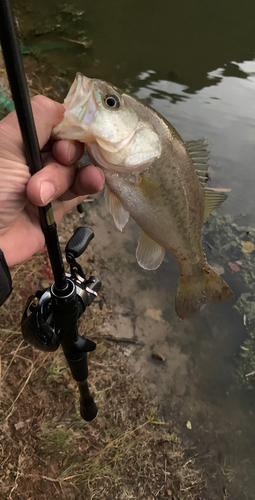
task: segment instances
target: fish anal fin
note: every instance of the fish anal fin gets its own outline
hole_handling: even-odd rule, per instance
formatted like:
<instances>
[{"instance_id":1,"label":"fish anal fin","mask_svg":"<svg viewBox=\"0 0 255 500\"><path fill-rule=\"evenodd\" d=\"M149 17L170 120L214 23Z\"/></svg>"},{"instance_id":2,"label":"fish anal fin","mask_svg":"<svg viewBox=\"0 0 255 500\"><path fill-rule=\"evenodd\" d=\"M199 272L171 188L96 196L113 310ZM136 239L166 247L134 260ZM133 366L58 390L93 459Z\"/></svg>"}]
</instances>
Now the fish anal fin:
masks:
<instances>
[{"instance_id":1,"label":"fish anal fin","mask_svg":"<svg viewBox=\"0 0 255 500\"><path fill-rule=\"evenodd\" d=\"M143 232L138 241L138 244L136 252L136 256L138 264L144 269L149 270L154 270L158 268L162 262L164 258L165 253L165 249L149 237Z\"/></svg>"},{"instance_id":2,"label":"fish anal fin","mask_svg":"<svg viewBox=\"0 0 255 500\"><path fill-rule=\"evenodd\" d=\"M204 192L204 219L205 221L212 211L220 205L227 199L227 195L223 192L216 192L212 189L204 189L203 194Z\"/></svg>"},{"instance_id":3,"label":"fish anal fin","mask_svg":"<svg viewBox=\"0 0 255 500\"><path fill-rule=\"evenodd\" d=\"M200 273L196 272L192 275L188 277L180 276L175 303L177 315L182 319L192 316L206 304L215 304L232 299L234 295L232 291L222 278L216 274L214 270L210 267L208 263L206 263Z\"/></svg>"},{"instance_id":4,"label":"fish anal fin","mask_svg":"<svg viewBox=\"0 0 255 500\"><path fill-rule=\"evenodd\" d=\"M129 212L125 210L121 202L117 196L110 190L108 186L106 186L105 189L105 193L104 193L106 204L111 214L118 229L121 231L129 220Z\"/></svg>"},{"instance_id":5,"label":"fish anal fin","mask_svg":"<svg viewBox=\"0 0 255 500\"><path fill-rule=\"evenodd\" d=\"M209 178L208 169L209 168L208 163L209 157L209 153L207 148L209 143L206 139L201 139L194 141L186 141L186 146L188 150L199 178L200 182L203 188Z\"/></svg>"}]
</instances>

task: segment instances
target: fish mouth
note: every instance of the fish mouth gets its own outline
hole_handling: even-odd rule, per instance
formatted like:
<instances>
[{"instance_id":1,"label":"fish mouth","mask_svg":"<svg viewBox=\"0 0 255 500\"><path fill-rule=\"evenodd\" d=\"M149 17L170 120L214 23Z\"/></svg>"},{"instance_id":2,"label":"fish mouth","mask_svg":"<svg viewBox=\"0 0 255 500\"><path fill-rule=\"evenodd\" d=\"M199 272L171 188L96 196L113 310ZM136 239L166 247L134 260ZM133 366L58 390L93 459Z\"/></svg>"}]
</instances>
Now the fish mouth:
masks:
<instances>
[{"instance_id":1,"label":"fish mouth","mask_svg":"<svg viewBox=\"0 0 255 500\"><path fill-rule=\"evenodd\" d=\"M80 73L77 73L74 81L65 99L63 104L66 110L62 122L53 129L52 136L55 139L73 139L75 133L75 138L84 142L90 139L89 127L94 118L97 111L97 104L94 97L94 89L93 80L84 76Z\"/></svg>"},{"instance_id":2,"label":"fish mouth","mask_svg":"<svg viewBox=\"0 0 255 500\"><path fill-rule=\"evenodd\" d=\"M94 98L94 86L92 80L77 72L75 79L65 100L64 101L64 105L67 111L70 110L70 112L74 113L79 122L86 126L90 124L95 113L96 109L96 104ZM78 114L77 112L77 108L79 108Z\"/></svg>"},{"instance_id":3,"label":"fish mouth","mask_svg":"<svg viewBox=\"0 0 255 500\"><path fill-rule=\"evenodd\" d=\"M82 99L86 98L86 94L88 94L90 90L92 84L92 80L90 78L86 77L80 73L76 73L76 77L73 83L70 88L68 93L64 101L64 105L67 107L70 107L70 105L78 105L80 102L80 96L82 96Z\"/></svg>"}]
</instances>

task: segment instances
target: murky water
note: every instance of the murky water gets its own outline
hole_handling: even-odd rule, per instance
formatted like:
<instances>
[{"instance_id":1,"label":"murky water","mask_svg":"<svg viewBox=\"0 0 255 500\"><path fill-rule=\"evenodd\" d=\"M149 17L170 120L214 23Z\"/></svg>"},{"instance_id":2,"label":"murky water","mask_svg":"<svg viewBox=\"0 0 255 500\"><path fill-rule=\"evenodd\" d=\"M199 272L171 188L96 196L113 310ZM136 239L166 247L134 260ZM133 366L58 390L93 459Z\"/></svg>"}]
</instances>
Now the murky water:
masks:
<instances>
[{"instance_id":1,"label":"murky water","mask_svg":"<svg viewBox=\"0 0 255 500\"><path fill-rule=\"evenodd\" d=\"M254 187L255 183L255 35L254 26L255 4L247 0L226 2L204 0L171 2L166 0L128 1L92 1L76 0L66 4L56 1L29 3L19 22L27 34L23 44L28 47L46 41L52 43L67 38L80 41L91 40L90 48L69 41L63 50L37 51L39 74L45 84L54 73L72 81L77 70L87 75L107 80L120 87L128 89L149 103L175 126L184 139L194 139L206 136L211 143L211 186L231 189L228 199L218 211L219 214L231 214L238 223L255 225ZM103 283L116 312L116 326L109 325L110 332L123 336L135 336L144 341L145 346L127 350L133 370L146 379L152 395L166 418L178 415L180 426L186 429L187 438L198 454L209 476L216 476L220 469L229 481L229 499L253 499L255 495L255 470L254 391L236 385L235 378L242 346L247 336L247 328L231 303L205 309L195 318L181 323L174 313L174 297L179 271L169 254L157 272L145 272L136 265L134 254L139 231L133 222L129 223L122 234L117 231L99 195L89 214L90 223L94 226L96 236L94 247L104 259ZM229 270L226 276L234 290L237 299L243 289L236 275ZM152 351L163 354L165 362L152 360ZM217 498L212 490L208 492L208 499ZM187 420L191 422L192 430L186 427ZM208 259L212 263L213 255L209 254Z\"/></svg>"}]
</instances>

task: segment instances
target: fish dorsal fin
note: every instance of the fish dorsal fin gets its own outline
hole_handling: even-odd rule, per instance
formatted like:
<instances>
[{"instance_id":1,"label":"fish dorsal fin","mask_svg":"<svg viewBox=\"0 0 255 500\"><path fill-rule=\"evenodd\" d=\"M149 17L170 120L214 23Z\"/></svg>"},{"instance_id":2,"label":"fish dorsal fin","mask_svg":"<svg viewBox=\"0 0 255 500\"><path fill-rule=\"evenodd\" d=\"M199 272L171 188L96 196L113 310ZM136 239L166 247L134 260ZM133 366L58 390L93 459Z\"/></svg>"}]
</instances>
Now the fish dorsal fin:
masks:
<instances>
[{"instance_id":1,"label":"fish dorsal fin","mask_svg":"<svg viewBox=\"0 0 255 500\"><path fill-rule=\"evenodd\" d=\"M216 192L212 189L204 189L203 194L204 192L204 219L205 221L210 214L210 213L227 199L227 195L225 193L221 192Z\"/></svg>"},{"instance_id":2,"label":"fish dorsal fin","mask_svg":"<svg viewBox=\"0 0 255 500\"><path fill-rule=\"evenodd\" d=\"M123 206L118 197L110 190L108 186L106 186L105 189L105 195L104 193L106 204L111 214L118 229L121 231L128 221L129 219L129 212L126 211Z\"/></svg>"},{"instance_id":3,"label":"fish dorsal fin","mask_svg":"<svg viewBox=\"0 0 255 500\"><path fill-rule=\"evenodd\" d=\"M208 167L209 153L207 148L209 143L206 139L202 139L194 141L187 141L186 146L192 159L195 168L199 177L200 182L203 188L209 177L208 171Z\"/></svg>"},{"instance_id":4,"label":"fish dorsal fin","mask_svg":"<svg viewBox=\"0 0 255 500\"><path fill-rule=\"evenodd\" d=\"M165 249L149 237L143 232L138 241L138 244L136 252L136 256L138 264L144 269L149 270L154 270L158 268L162 262L164 258L165 253Z\"/></svg>"}]
</instances>

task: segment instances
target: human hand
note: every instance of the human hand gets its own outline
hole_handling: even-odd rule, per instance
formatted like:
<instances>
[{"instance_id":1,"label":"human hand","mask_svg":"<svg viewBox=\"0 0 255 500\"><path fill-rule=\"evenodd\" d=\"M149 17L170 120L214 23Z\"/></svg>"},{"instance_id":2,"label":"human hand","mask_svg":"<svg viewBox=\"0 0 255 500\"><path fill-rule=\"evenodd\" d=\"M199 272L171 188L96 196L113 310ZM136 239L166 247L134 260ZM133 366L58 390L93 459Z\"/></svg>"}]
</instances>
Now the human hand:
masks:
<instances>
[{"instance_id":1,"label":"human hand","mask_svg":"<svg viewBox=\"0 0 255 500\"><path fill-rule=\"evenodd\" d=\"M100 169L91 165L79 169L76 162L83 156L84 145L76 141L61 140L56 142L49 142L52 130L61 120L65 110L63 105L42 96L37 96L32 99L32 106L40 148L43 152L42 155L44 168L31 177L25 158L24 149L16 113L12 112L0 122L0 248L4 253L6 261L9 266L23 262L44 246L45 241L41 228L37 210L34 205L41 206L51 202L57 224L65 214L86 198L86 195L98 192L103 188L104 176Z\"/></svg>"}]
</instances>

